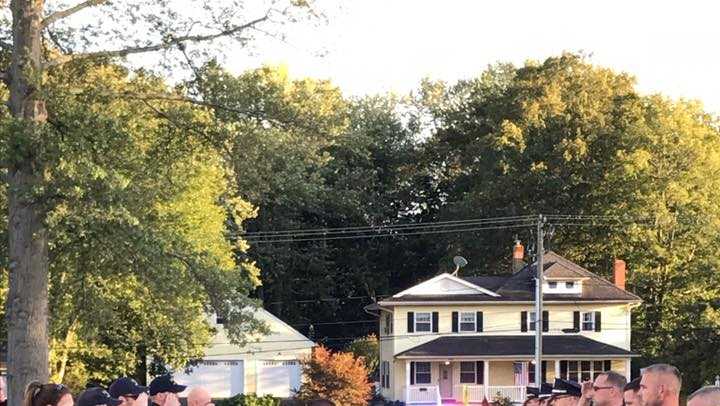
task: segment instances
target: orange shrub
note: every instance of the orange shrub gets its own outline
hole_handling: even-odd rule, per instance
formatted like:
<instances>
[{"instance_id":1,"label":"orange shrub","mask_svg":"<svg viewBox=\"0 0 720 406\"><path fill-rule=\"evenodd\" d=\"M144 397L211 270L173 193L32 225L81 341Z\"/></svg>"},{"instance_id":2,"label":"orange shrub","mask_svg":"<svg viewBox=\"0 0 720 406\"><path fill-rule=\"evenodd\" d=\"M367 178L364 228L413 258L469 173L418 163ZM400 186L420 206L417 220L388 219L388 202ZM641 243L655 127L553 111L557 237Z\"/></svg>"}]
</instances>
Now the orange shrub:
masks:
<instances>
[{"instance_id":1,"label":"orange shrub","mask_svg":"<svg viewBox=\"0 0 720 406\"><path fill-rule=\"evenodd\" d=\"M355 358L353 354L340 352L334 353L319 345L313 352L313 356L302 362L304 380L298 393L298 398L302 400L310 400L325 399L333 401L336 405L351 406L366 406L371 394L371 385L368 381L368 373L364 361L360 358Z\"/></svg>"}]
</instances>

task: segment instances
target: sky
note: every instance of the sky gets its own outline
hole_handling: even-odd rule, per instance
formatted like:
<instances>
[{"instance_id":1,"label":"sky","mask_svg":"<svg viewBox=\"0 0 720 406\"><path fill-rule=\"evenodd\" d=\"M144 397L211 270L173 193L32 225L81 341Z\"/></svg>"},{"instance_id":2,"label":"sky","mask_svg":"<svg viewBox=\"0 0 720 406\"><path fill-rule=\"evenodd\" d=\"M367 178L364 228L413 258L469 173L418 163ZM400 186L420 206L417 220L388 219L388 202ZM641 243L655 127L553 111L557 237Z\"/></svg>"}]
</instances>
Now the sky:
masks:
<instances>
[{"instance_id":1,"label":"sky","mask_svg":"<svg viewBox=\"0 0 720 406\"><path fill-rule=\"evenodd\" d=\"M266 64L282 64L288 68L291 76L330 79L349 95L358 95L391 92L403 94L416 88L423 77L451 82L476 76L490 64L509 61L521 65L528 60L540 60L567 51L588 53L590 62L635 75L641 93L661 93L669 97L701 100L709 112L720 113L720 54L718 44L720 37L720 2L711 1L549 0L542 1L496 0L319 0L318 7L327 13L327 24L301 24L287 28L287 40L263 39L252 56L240 51L227 53L225 61L228 68L236 72Z\"/></svg>"}]
</instances>

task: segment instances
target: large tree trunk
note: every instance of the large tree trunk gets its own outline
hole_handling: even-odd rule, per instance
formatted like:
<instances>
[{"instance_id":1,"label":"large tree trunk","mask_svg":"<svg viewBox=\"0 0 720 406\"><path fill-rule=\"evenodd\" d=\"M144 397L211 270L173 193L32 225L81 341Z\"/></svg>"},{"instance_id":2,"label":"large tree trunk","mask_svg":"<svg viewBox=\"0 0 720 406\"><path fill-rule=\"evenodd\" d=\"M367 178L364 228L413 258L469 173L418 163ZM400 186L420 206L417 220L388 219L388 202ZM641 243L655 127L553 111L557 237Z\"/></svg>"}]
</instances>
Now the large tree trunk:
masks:
<instances>
[{"instance_id":1,"label":"large tree trunk","mask_svg":"<svg viewBox=\"0 0 720 406\"><path fill-rule=\"evenodd\" d=\"M13 20L13 52L10 70L10 111L21 126L15 126L17 133L9 151L9 169L8 174L10 283L7 300L8 346L8 405L21 405L24 388L32 380L47 381L49 373L48 352L48 238L44 222L45 212L37 197L32 195L33 188L42 179L42 166L35 154L35 143L47 116L44 103L39 92L42 72L41 47L43 0L12 0L11 5Z\"/></svg>"}]
</instances>

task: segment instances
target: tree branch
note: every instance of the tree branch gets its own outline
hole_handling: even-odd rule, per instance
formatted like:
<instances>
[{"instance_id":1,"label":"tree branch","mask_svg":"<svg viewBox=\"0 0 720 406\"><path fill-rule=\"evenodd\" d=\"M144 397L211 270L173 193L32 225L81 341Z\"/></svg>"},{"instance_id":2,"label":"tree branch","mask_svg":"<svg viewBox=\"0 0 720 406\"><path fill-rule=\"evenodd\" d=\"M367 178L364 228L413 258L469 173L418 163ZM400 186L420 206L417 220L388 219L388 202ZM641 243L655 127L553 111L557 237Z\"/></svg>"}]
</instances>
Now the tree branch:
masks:
<instances>
[{"instance_id":1,"label":"tree branch","mask_svg":"<svg viewBox=\"0 0 720 406\"><path fill-rule=\"evenodd\" d=\"M188 35L179 37L171 38L164 42L152 45L126 48L118 50L92 52L86 53L62 55L46 62L43 67L46 68L63 64L71 61L98 58L124 57L129 55L152 52L166 49L189 42L200 42L211 41L218 38L232 35L242 31L269 19L269 14L262 17L251 21L245 24L233 27L213 34L199 35Z\"/></svg>"},{"instance_id":2,"label":"tree branch","mask_svg":"<svg viewBox=\"0 0 720 406\"><path fill-rule=\"evenodd\" d=\"M77 5L65 10L58 11L53 13L42 21L42 28L46 28L50 25L62 19L70 16L86 8L100 5L103 3L107 2L107 0L88 0Z\"/></svg>"}]
</instances>

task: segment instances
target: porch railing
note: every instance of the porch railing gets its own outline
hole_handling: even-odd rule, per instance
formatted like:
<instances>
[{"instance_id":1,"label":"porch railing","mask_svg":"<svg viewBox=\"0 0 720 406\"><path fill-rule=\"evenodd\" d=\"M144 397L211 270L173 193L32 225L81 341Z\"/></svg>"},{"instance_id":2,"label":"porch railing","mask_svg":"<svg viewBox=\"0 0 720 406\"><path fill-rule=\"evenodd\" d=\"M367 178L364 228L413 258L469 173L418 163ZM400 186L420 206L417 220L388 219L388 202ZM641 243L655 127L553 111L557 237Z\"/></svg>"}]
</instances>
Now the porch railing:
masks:
<instances>
[{"instance_id":1,"label":"porch railing","mask_svg":"<svg viewBox=\"0 0 720 406\"><path fill-rule=\"evenodd\" d=\"M439 406L441 405L441 401L439 389L438 385L414 385L406 388L406 404L431 404L433 403Z\"/></svg>"},{"instance_id":2,"label":"porch railing","mask_svg":"<svg viewBox=\"0 0 720 406\"><path fill-rule=\"evenodd\" d=\"M505 397L509 399L514 402L523 402L526 397L526 386L486 386L486 393L488 401L492 401L495 397Z\"/></svg>"},{"instance_id":3,"label":"porch railing","mask_svg":"<svg viewBox=\"0 0 720 406\"><path fill-rule=\"evenodd\" d=\"M463 401L465 398L465 394L467 394L467 400L470 402L481 402L485 396L484 385L463 384L454 386L454 396L457 401ZM487 399L490 401L491 399Z\"/></svg>"}]
</instances>

